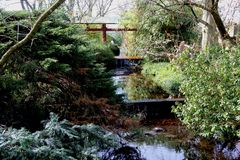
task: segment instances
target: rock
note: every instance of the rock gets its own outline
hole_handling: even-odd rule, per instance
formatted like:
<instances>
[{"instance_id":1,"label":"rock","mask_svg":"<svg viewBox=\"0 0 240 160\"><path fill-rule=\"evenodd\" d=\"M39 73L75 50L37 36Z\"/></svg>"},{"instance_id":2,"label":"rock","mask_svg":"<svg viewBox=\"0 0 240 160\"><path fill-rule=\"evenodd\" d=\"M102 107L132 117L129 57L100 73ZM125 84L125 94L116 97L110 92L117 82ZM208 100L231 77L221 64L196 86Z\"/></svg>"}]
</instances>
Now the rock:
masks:
<instances>
[{"instance_id":1,"label":"rock","mask_svg":"<svg viewBox=\"0 0 240 160\"><path fill-rule=\"evenodd\" d=\"M145 136L149 136L153 137L160 133L161 132L167 131L163 128L157 127L154 128L150 131L145 132L144 134Z\"/></svg>"},{"instance_id":2,"label":"rock","mask_svg":"<svg viewBox=\"0 0 240 160\"><path fill-rule=\"evenodd\" d=\"M130 134L132 133L122 131L117 133L120 137L121 137L125 138L132 135Z\"/></svg>"},{"instance_id":3,"label":"rock","mask_svg":"<svg viewBox=\"0 0 240 160\"><path fill-rule=\"evenodd\" d=\"M167 131L163 128L159 127L155 127L155 129L154 127L152 131L157 132L155 133L164 132Z\"/></svg>"},{"instance_id":4,"label":"rock","mask_svg":"<svg viewBox=\"0 0 240 160\"><path fill-rule=\"evenodd\" d=\"M153 131L147 131L149 132L145 132L144 135L147 136L153 137L156 136L157 133Z\"/></svg>"}]
</instances>

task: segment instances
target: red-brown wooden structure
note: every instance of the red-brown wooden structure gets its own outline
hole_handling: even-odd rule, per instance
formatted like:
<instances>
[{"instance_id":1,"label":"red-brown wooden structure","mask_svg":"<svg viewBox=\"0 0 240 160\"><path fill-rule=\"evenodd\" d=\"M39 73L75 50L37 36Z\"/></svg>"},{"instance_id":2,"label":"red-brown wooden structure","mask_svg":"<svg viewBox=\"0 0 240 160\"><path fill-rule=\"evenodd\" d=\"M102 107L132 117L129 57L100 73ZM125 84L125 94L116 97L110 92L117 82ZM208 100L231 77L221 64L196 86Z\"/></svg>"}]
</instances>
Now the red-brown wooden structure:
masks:
<instances>
[{"instance_id":1,"label":"red-brown wooden structure","mask_svg":"<svg viewBox=\"0 0 240 160\"><path fill-rule=\"evenodd\" d=\"M81 23L79 24L84 24L88 27L86 27L86 31L93 32L102 32L102 42L105 43L106 43L107 39L107 32L112 31L116 32L129 31L137 31L137 29L135 28L108 28L107 25L110 24L117 24L115 23ZM91 24L96 24L101 25L101 28L91 28L89 25Z\"/></svg>"}]
</instances>

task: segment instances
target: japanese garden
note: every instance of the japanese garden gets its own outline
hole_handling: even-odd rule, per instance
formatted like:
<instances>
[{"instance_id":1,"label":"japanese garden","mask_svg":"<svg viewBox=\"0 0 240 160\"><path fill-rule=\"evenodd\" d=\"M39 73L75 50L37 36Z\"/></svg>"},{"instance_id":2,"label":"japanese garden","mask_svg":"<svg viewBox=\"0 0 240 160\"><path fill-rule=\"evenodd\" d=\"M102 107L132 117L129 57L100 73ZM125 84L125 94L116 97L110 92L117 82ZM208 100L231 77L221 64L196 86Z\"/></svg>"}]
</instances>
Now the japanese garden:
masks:
<instances>
[{"instance_id":1,"label":"japanese garden","mask_svg":"<svg viewBox=\"0 0 240 160\"><path fill-rule=\"evenodd\" d=\"M240 1L235 0L85 0L0 0L0 159L9 160L181 160L240 160Z\"/></svg>"}]
</instances>

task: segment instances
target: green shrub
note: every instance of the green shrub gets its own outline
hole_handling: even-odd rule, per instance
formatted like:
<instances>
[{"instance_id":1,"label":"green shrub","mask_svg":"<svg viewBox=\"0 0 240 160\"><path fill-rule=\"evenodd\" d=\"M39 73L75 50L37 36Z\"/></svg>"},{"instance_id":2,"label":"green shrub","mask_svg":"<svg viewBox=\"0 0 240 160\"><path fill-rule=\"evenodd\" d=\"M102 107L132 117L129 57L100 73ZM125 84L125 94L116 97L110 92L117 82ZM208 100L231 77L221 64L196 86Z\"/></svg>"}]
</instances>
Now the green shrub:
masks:
<instances>
[{"instance_id":1,"label":"green shrub","mask_svg":"<svg viewBox=\"0 0 240 160\"><path fill-rule=\"evenodd\" d=\"M236 136L240 137L240 131L236 129L240 126L240 48L236 48L231 50L225 50L217 48L212 48L204 52L199 53L193 56L191 56L187 53L181 55L177 62L184 75L184 79L181 86L181 90L185 96L185 104L179 104L174 110L174 111L186 126L196 132L196 134L206 137L213 137L219 139L225 139L232 138Z\"/></svg>"},{"instance_id":2,"label":"green shrub","mask_svg":"<svg viewBox=\"0 0 240 160\"><path fill-rule=\"evenodd\" d=\"M94 54L95 52L96 58L96 62L99 63L104 64L104 66L108 69L113 69L115 67L114 54L110 48L106 45L101 44L97 43L93 43L91 47L92 47Z\"/></svg>"},{"instance_id":3,"label":"green shrub","mask_svg":"<svg viewBox=\"0 0 240 160\"><path fill-rule=\"evenodd\" d=\"M83 160L100 159L97 155L98 152L104 149L117 146L120 139L109 132L108 132L100 127L91 124L87 125L73 125L66 120L60 121L57 115L51 113L50 116L51 119L45 123L45 126L43 130L32 133L23 128L18 130L10 128L0 128L0 158L7 160L15 159L34 160L46 159L57 160Z\"/></svg>"},{"instance_id":4,"label":"green shrub","mask_svg":"<svg viewBox=\"0 0 240 160\"><path fill-rule=\"evenodd\" d=\"M126 90L128 99L132 100L147 99L159 99L168 97L168 95L163 89L150 79L147 77L133 77L135 76L131 77L127 80L125 90Z\"/></svg>"},{"instance_id":5,"label":"green shrub","mask_svg":"<svg viewBox=\"0 0 240 160\"><path fill-rule=\"evenodd\" d=\"M173 66L169 63L147 63L143 65L143 67L142 74L147 77L151 79L167 93L172 96L176 96L180 94L179 89L182 78L182 75L175 70Z\"/></svg>"}]
</instances>

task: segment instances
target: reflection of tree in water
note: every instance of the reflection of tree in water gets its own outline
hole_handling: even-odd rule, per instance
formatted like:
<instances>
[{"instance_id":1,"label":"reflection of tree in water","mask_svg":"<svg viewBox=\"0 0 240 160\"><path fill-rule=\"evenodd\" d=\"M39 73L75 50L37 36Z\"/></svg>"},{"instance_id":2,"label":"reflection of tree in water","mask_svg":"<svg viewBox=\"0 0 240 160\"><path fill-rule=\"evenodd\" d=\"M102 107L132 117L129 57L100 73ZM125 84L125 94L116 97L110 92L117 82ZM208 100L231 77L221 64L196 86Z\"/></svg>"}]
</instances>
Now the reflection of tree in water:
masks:
<instances>
[{"instance_id":1,"label":"reflection of tree in water","mask_svg":"<svg viewBox=\"0 0 240 160\"><path fill-rule=\"evenodd\" d=\"M184 153L185 158L191 160L202 160L206 159L206 160L210 158L211 159L213 159L209 157L211 157L211 154L207 153L207 152L202 150L195 146L189 146L187 147L183 147L185 148Z\"/></svg>"},{"instance_id":2,"label":"reflection of tree in water","mask_svg":"<svg viewBox=\"0 0 240 160\"><path fill-rule=\"evenodd\" d=\"M154 136L147 136L143 134L135 134L134 137L131 137L131 141L137 142L138 148L141 152L142 150L140 146L146 145L151 146L150 148L144 148L144 150L149 149L152 147L156 147L161 146L163 149L159 151L163 151L165 155L172 155L172 153L183 153L184 159L191 160L225 160L223 159L230 160L239 160L240 158L240 153L237 149L237 144L230 145L229 143L216 143L215 141L206 139L196 138L192 137L192 136L189 131L185 130L185 128L181 128L179 131L179 127L176 127L172 126L172 128L166 128L166 132L163 132L158 134ZM149 159L153 159L156 157L146 157L145 153L141 153L144 158ZM164 150L164 148L170 149L174 149L176 151L174 152L171 151L167 154L168 150ZM169 121L166 125L168 126L171 125ZM177 159L176 160L180 159L175 157Z\"/></svg>"},{"instance_id":3,"label":"reflection of tree in water","mask_svg":"<svg viewBox=\"0 0 240 160\"><path fill-rule=\"evenodd\" d=\"M164 91L152 81L146 78L141 76L136 76L136 75L132 77L130 76L126 82L125 90L128 95L128 99L132 100L143 99L154 99L167 98L168 96L168 94Z\"/></svg>"},{"instance_id":4,"label":"reflection of tree in water","mask_svg":"<svg viewBox=\"0 0 240 160\"><path fill-rule=\"evenodd\" d=\"M102 158L102 160L145 160L145 159L141 157L141 153L140 152L137 148L129 146L122 146L122 147L115 149L113 149L107 152Z\"/></svg>"},{"instance_id":5,"label":"reflection of tree in water","mask_svg":"<svg viewBox=\"0 0 240 160\"><path fill-rule=\"evenodd\" d=\"M236 154L236 147L230 148L223 143L224 144L218 144L212 141L202 140L201 140L197 138L195 139L190 140L183 145L184 155L186 159L193 160L203 160L208 159L221 160L225 159L230 160L239 160L240 158L240 153Z\"/></svg>"}]
</instances>

